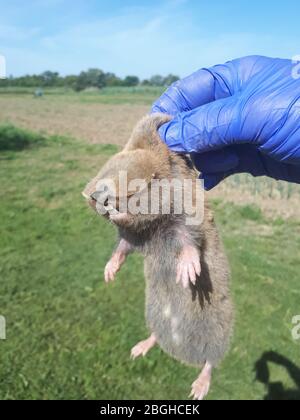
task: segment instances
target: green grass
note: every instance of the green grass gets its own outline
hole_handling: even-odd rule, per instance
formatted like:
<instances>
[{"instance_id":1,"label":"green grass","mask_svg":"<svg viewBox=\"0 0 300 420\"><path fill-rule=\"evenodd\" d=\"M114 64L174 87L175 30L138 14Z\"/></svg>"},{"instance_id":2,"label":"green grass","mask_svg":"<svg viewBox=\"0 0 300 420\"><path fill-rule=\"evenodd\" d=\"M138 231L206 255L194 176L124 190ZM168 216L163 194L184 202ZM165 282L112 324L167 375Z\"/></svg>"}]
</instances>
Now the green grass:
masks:
<instances>
[{"instance_id":1,"label":"green grass","mask_svg":"<svg viewBox=\"0 0 300 420\"><path fill-rule=\"evenodd\" d=\"M57 99L58 100L77 102L85 104L86 103L96 103L116 105L117 104L131 104L148 105L152 103L162 94L166 87L148 87L138 86L136 87L107 87L97 91L89 91L75 92L74 90L67 88L47 88L43 89L44 95L42 98L36 98L37 101L41 101L46 100L49 96ZM9 88L0 88L0 96L3 95L9 96L14 98L28 96L33 97L36 88L16 87Z\"/></svg>"},{"instance_id":2,"label":"green grass","mask_svg":"<svg viewBox=\"0 0 300 420\"><path fill-rule=\"evenodd\" d=\"M156 348L144 359L133 362L128 358L131 347L147 335L144 319L144 286L142 257L135 255L131 256L113 285L105 286L102 277L103 268L113 249L115 233L112 227L88 209L80 193L86 182L117 149L113 146L87 145L76 140L54 137L44 140L44 147L15 148L0 151L1 204L0 209L0 314L5 316L7 321L7 341L0 341L0 398L5 399L185 399L198 372L175 361ZM213 203L232 267L232 287L236 308L236 329L230 352L222 364L215 372L210 399L227 399L300 398L299 361L300 343L293 341L291 335L292 317L300 313L299 263L300 223L267 220L256 208L231 206L219 200ZM27 133L29 139L36 137ZM269 381L268 389L263 383Z\"/></svg>"},{"instance_id":3,"label":"green grass","mask_svg":"<svg viewBox=\"0 0 300 420\"><path fill-rule=\"evenodd\" d=\"M21 87L14 86L16 87L0 87L0 95L34 95L35 91L39 89L40 88L34 87L25 87L19 86ZM45 94L54 95L58 95L71 94L74 92L71 88L57 87L53 88L49 87L51 88L44 88L42 89Z\"/></svg>"},{"instance_id":4,"label":"green grass","mask_svg":"<svg viewBox=\"0 0 300 420\"><path fill-rule=\"evenodd\" d=\"M39 134L32 133L25 130L18 129L11 125L0 125L0 151L14 151L21 150L26 148L44 144L46 140Z\"/></svg>"},{"instance_id":5,"label":"green grass","mask_svg":"<svg viewBox=\"0 0 300 420\"><path fill-rule=\"evenodd\" d=\"M152 87L134 87L130 88L122 87L111 87L109 88L104 88L98 92L82 92L78 94L78 98L81 103L98 103L114 105L119 104L123 104L148 105L153 103L163 92L166 88Z\"/></svg>"},{"instance_id":6,"label":"green grass","mask_svg":"<svg viewBox=\"0 0 300 420\"><path fill-rule=\"evenodd\" d=\"M262 221L263 217L262 211L261 210L258 206L254 205L247 205L243 206L240 206L239 210L240 214L241 217L247 220L258 221L256 222Z\"/></svg>"}]
</instances>

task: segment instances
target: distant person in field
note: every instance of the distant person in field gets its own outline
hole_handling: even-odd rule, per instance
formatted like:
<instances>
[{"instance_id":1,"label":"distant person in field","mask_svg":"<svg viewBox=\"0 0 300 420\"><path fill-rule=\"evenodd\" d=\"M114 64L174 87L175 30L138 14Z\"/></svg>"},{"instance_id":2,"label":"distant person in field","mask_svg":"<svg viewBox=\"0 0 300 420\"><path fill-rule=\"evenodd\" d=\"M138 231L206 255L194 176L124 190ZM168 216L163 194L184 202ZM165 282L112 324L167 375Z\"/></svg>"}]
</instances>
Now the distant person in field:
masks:
<instances>
[{"instance_id":1,"label":"distant person in field","mask_svg":"<svg viewBox=\"0 0 300 420\"><path fill-rule=\"evenodd\" d=\"M173 120L163 125L159 130L160 136L173 151L191 154L195 164L201 173L207 191L229 176L238 173L249 173L255 176L267 176L279 180L300 183L300 62L284 59L276 59L259 56L249 56L209 68L202 69L186 78L175 83L153 104L152 111L167 113L174 116Z\"/></svg>"}]
</instances>

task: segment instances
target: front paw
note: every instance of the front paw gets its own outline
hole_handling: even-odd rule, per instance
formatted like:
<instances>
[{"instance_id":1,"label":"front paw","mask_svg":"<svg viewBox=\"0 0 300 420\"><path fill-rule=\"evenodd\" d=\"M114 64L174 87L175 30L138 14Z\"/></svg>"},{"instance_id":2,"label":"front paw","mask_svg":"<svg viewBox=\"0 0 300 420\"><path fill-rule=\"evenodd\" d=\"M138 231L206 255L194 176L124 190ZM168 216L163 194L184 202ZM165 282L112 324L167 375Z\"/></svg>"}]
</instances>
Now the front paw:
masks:
<instances>
[{"instance_id":1,"label":"front paw","mask_svg":"<svg viewBox=\"0 0 300 420\"><path fill-rule=\"evenodd\" d=\"M117 273L120 269L120 265L117 260L111 259L106 265L104 272L104 274L105 282L108 283L114 281Z\"/></svg>"},{"instance_id":2,"label":"front paw","mask_svg":"<svg viewBox=\"0 0 300 420\"><path fill-rule=\"evenodd\" d=\"M200 276L201 272L200 258L198 250L192 246L186 246L179 255L177 267L177 273L176 282L177 284L181 282L184 288L187 288L190 282L195 285L197 280L197 276Z\"/></svg>"},{"instance_id":3,"label":"front paw","mask_svg":"<svg viewBox=\"0 0 300 420\"><path fill-rule=\"evenodd\" d=\"M114 281L115 277L115 276L120 269L121 267L124 263L126 258L126 254L122 252L115 252L107 264L105 268L104 273L105 282L108 283Z\"/></svg>"}]
</instances>

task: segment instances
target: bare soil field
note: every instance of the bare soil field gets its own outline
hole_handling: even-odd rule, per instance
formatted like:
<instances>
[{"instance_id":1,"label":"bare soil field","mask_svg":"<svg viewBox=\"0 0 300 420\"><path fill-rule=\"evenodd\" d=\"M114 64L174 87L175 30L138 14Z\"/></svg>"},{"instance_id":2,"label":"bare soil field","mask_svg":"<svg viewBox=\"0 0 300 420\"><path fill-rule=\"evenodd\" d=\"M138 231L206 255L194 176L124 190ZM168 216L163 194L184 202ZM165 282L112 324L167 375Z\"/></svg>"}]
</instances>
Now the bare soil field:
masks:
<instances>
[{"instance_id":1,"label":"bare soil field","mask_svg":"<svg viewBox=\"0 0 300 420\"><path fill-rule=\"evenodd\" d=\"M149 106L145 105L127 104L107 104L92 102L81 102L76 97L58 96L50 96L46 98L38 99L25 95L16 96L2 95L0 98L0 123L9 122L19 127L51 134L64 135L85 140L90 143L115 144L121 146L125 144L136 121L149 111Z\"/></svg>"}]
</instances>

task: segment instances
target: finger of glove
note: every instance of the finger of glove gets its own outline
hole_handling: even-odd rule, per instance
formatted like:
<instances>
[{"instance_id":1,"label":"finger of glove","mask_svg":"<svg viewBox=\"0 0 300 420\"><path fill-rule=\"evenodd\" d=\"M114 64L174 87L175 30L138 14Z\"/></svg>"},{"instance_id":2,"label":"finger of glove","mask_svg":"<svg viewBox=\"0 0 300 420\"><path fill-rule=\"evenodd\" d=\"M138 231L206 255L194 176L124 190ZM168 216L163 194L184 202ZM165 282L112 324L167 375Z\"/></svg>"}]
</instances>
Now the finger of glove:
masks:
<instances>
[{"instance_id":1,"label":"finger of glove","mask_svg":"<svg viewBox=\"0 0 300 420\"><path fill-rule=\"evenodd\" d=\"M218 150L232 144L236 141L234 133L234 123L238 110L237 97L230 97L225 99L213 102L190 111L179 114L170 121L159 128L159 132L160 136L170 149L176 152L187 153L201 153Z\"/></svg>"}]
</instances>

